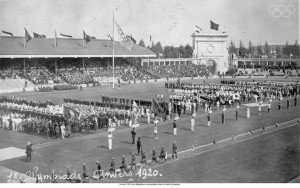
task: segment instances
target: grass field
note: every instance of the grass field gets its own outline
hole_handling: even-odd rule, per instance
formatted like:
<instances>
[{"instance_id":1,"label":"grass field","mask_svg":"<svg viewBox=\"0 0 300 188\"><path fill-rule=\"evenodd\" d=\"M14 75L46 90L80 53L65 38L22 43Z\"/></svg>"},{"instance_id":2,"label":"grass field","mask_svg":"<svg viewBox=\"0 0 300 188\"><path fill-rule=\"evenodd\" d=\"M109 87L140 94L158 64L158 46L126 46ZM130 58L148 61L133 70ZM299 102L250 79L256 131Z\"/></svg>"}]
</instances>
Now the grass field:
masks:
<instances>
[{"instance_id":1,"label":"grass field","mask_svg":"<svg viewBox=\"0 0 300 188\"><path fill-rule=\"evenodd\" d=\"M132 182L175 182L179 183L200 182L287 182L299 175L299 138L299 126L278 131L241 143L231 145L196 156L157 167L158 171L162 173L161 177L146 180L136 179ZM103 130L88 136L74 137L64 140L46 139L31 135L8 131L0 130L0 148L12 147L25 148L26 141L33 141L36 154L31 163L25 163L23 157L0 161L0 165L22 173L32 170L35 166L39 168L38 172L44 174L51 174L51 170L55 169L58 174L65 174L67 166L78 173L82 173L82 164L85 162L90 175L96 168L95 163L98 159L106 172L109 168L111 158L115 157L117 169L121 164L121 157L125 154L127 163L131 160L131 152L136 152L136 146L131 144L130 128L124 127L114 133L113 150L107 150L107 135ZM273 125L277 122L283 122L298 118L300 113L299 105L295 107L287 108L283 101L282 111L278 111L274 102L271 113L267 113L264 107L262 116L258 116L257 108L251 108L251 119L246 119L246 107L241 108L239 121L235 121L235 112L229 109L226 115L226 124L222 126L220 113L214 110L212 117L212 127L206 127L207 119L202 108L196 119L196 132L190 132L190 115L183 116L178 123L178 136L173 136L172 121L163 122L159 127L159 141L154 141L153 136L153 125L145 125L146 118L141 120L142 124L137 131L142 140L143 149L147 152L147 159L150 159L153 147L159 153L163 144L170 154L172 143L175 139L179 152L195 146L200 146L231 137L245 133L251 130L259 129L263 126ZM65 91L44 93L36 92L15 93L10 95L29 98L51 100L57 103L63 103L63 97L71 97L85 99L100 99L101 95L148 98L156 98L156 93L163 93L167 97L167 91L164 87L164 83L149 83L145 84L127 85L118 90L110 87L86 88L82 92L76 91ZM128 183L128 179L121 179L115 181L122 182ZM208 82L220 82L220 79L213 79ZM203 82L203 80L190 80L194 82ZM136 156L138 162L141 156ZM106 180L102 182L115 182Z\"/></svg>"}]
</instances>

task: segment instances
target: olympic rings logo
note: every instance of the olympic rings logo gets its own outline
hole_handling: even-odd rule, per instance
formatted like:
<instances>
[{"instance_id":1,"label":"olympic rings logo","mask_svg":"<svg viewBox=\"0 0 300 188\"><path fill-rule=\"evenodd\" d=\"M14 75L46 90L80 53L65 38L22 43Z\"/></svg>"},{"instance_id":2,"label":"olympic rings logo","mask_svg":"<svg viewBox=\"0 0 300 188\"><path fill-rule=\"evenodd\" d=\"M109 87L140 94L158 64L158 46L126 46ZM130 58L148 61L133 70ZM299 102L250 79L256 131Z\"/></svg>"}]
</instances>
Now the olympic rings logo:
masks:
<instances>
[{"instance_id":1,"label":"olympic rings logo","mask_svg":"<svg viewBox=\"0 0 300 188\"><path fill-rule=\"evenodd\" d=\"M286 18L291 16L296 10L295 4L294 6L293 4L287 5L275 5L273 4L268 7L268 12L272 15L277 18L282 16Z\"/></svg>"}]
</instances>

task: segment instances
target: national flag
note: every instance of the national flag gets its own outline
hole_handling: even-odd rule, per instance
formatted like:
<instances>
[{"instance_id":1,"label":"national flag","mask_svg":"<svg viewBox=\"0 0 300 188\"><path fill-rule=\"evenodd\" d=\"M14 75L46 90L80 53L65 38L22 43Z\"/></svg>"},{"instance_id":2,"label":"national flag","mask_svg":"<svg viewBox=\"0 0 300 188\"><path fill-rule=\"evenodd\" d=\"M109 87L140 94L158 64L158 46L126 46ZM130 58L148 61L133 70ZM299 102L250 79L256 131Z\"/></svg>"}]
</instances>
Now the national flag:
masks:
<instances>
[{"instance_id":1,"label":"national flag","mask_svg":"<svg viewBox=\"0 0 300 188\"><path fill-rule=\"evenodd\" d=\"M157 111L158 114L160 114L164 113L164 111L157 101L154 99L152 99L152 107L151 105L152 111Z\"/></svg>"},{"instance_id":2,"label":"national flag","mask_svg":"<svg viewBox=\"0 0 300 188\"><path fill-rule=\"evenodd\" d=\"M161 53L159 53L159 57L163 56L163 54Z\"/></svg>"},{"instance_id":3,"label":"national flag","mask_svg":"<svg viewBox=\"0 0 300 188\"><path fill-rule=\"evenodd\" d=\"M128 36L135 45L136 43L136 41L132 36L131 34L130 36Z\"/></svg>"},{"instance_id":4,"label":"national flag","mask_svg":"<svg viewBox=\"0 0 300 188\"><path fill-rule=\"evenodd\" d=\"M133 42L128 35L125 34L119 25L115 22L116 25L118 29L118 33L120 37L121 45L126 48L130 51L131 51L131 49L133 46Z\"/></svg>"},{"instance_id":5,"label":"national flag","mask_svg":"<svg viewBox=\"0 0 300 188\"><path fill-rule=\"evenodd\" d=\"M150 44L152 41L152 36L150 34Z\"/></svg>"},{"instance_id":6,"label":"national flag","mask_svg":"<svg viewBox=\"0 0 300 188\"><path fill-rule=\"evenodd\" d=\"M96 113L93 106L91 105L90 104L91 110L91 114L93 115L97 114Z\"/></svg>"},{"instance_id":7,"label":"national flag","mask_svg":"<svg viewBox=\"0 0 300 188\"><path fill-rule=\"evenodd\" d=\"M83 36L84 40L88 43L89 42L93 39L97 39L94 37L86 34L84 30L83 31Z\"/></svg>"},{"instance_id":8,"label":"national flag","mask_svg":"<svg viewBox=\"0 0 300 188\"><path fill-rule=\"evenodd\" d=\"M64 105L64 110L63 115L64 113L64 118L68 120L78 120L79 115L79 111L78 113L76 110L72 109L69 107Z\"/></svg>"},{"instance_id":9,"label":"national flag","mask_svg":"<svg viewBox=\"0 0 300 188\"><path fill-rule=\"evenodd\" d=\"M55 49L57 46L57 38L56 29L55 32Z\"/></svg>"},{"instance_id":10,"label":"national flag","mask_svg":"<svg viewBox=\"0 0 300 188\"><path fill-rule=\"evenodd\" d=\"M34 38L45 38L47 37L43 34L41 35L34 32L33 33Z\"/></svg>"},{"instance_id":11,"label":"national flag","mask_svg":"<svg viewBox=\"0 0 300 188\"><path fill-rule=\"evenodd\" d=\"M213 22L210 20L211 27L210 28L214 30L218 31L219 27L219 24L217 24Z\"/></svg>"},{"instance_id":12,"label":"national flag","mask_svg":"<svg viewBox=\"0 0 300 188\"><path fill-rule=\"evenodd\" d=\"M195 25L197 29L196 28L196 32L200 33L198 32L202 31L202 28L198 27L200 26Z\"/></svg>"},{"instance_id":13,"label":"national flag","mask_svg":"<svg viewBox=\"0 0 300 188\"><path fill-rule=\"evenodd\" d=\"M73 38L72 37L71 35L67 35L60 33L61 36L69 38Z\"/></svg>"},{"instance_id":14,"label":"national flag","mask_svg":"<svg viewBox=\"0 0 300 188\"><path fill-rule=\"evenodd\" d=\"M10 32L9 32L2 30L2 33L5 34L12 36L15 36Z\"/></svg>"},{"instance_id":15,"label":"national flag","mask_svg":"<svg viewBox=\"0 0 300 188\"><path fill-rule=\"evenodd\" d=\"M135 109L139 109L139 108L136 102L135 101L134 99L133 101L132 108Z\"/></svg>"},{"instance_id":16,"label":"national flag","mask_svg":"<svg viewBox=\"0 0 300 188\"><path fill-rule=\"evenodd\" d=\"M112 41L114 41L113 36L112 38L110 34L108 34L107 37Z\"/></svg>"},{"instance_id":17,"label":"national flag","mask_svg":"<svg viewBox=\"0 0 300 188\"><path fill-rule=\"evenodd\" d=\"M25 29L25 40L26 44L29 40L33 39L32 38L26 29L27 28L23 28Z\"/></svg>"},{"instance_id":18,"label":"national flag","mask_svg":"<svg viewBox=\"0 0 300 188\"><path fill-rule=\"evenodd\" d=\"M290 53L290 57L293 57L293 55L294 54Z\"/></svg>"},{"instance_id":19,"label":"national flag","mask_svg":"<svg viewBox=\"0 0 300 188\"><path fill-rule=\"evenodd\" d=\"M221 104L225 104L225 102L223 98L221 96L220 98L220 102Z\"/></svg>"}]
</instances>

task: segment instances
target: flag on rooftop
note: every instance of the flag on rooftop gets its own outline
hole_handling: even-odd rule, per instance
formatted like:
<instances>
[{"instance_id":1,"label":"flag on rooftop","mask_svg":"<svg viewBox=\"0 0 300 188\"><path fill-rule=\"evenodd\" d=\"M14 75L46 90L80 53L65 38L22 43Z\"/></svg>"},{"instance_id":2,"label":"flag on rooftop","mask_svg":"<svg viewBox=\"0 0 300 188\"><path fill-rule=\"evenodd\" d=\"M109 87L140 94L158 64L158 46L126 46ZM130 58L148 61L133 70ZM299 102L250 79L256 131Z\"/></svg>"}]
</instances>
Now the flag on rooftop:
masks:
<instances>
[{"instance_id":1,"label":"flag on rooftop","mask_svg":"<svg viewBox=\"0 0 300 188\"><path fill-rule=\"evenodd\" d=\"M219 27L219 24L217 24L210 20L211 27L209 28L217 31L218 31Z\"/></svg>"},{"instance_id":2,"label":"flag on rooftop","mask_svg":"<svg viewBox=\"0 0 300 188\"><path fill-rule=\"evenodd\" d=\"M47 37L43 34L41 35L34 32L33 33L34 38L45 38Z\"/></svg>"},{"instance_id":3,"label":"flag on rooftop","mask_svg":"<svg viewBox=\"0 0 300 188\"><path fill-rule=\"evenodd\" d=\"M94 37L86 34L84 30L83 31L83 36L84 40L88 43L89 42L93 39L97 39Z\"/></svg>"},{"instance_id":4,"label":"flag on rooftop","mask_svg":"<svg viewBox=\"0 0 300 188\"><path fill-rule=\"evenodd\" d=\"M200 33L201 30L202 32L202 28L198 27L200 26L195 25L196 27L196 32L199 33Z\"/></svg>"},{"instance_id":5,"label":"flag on rooftop","mask_svg":"<svg viewBox=\"0 0 300 188\"><path fill-rule=\"evenodd\" d=\"M72 37L71 35L67 35L60 33L61 36L69 38L73 38Z\"/></svg>"},{"instance_id":6,"label":"flag on rooftop","mask_svg":"<svg viewBox=\"0 0 300 188\"><path fill-rule=\"evenodd\" d=\"M25 40L26 44L29 40L33 39L32 38L28 32L26 28L24 28L25 30Z\"/></svg>"},{"instance_id":7,"label":"flag on rooftop","mask_svg":"<svg viewBox=\"0 0 300 188\"><path fill-rule=\"evenodd\" d=\"M2 30L2 33L7 35L14 36L11 32L9 32Z\"/></svg>"},{"instance_id":8,"label":"flag on rooftop","mask_svg":"<svg viewBox=\"0 0 300 188\"><path fill-rule=\"evenodd\" d=\"M115 22L115 23L117 27L120 40L121 45L130 51L131 51L131 49L133 46L133 42L128 35L125 34L119 25Z\"/></svg>"},{"instance_id":9,"label":"flag on rooftop","mask_svg":"<svg viewBox=\"0 0 300 188\"><path fill-rule=\"evenodd\" d=\"M112 38L110 34L108 34L107 36L112 42L114 40L113 37Z\"/></svg>"}]
</instances>

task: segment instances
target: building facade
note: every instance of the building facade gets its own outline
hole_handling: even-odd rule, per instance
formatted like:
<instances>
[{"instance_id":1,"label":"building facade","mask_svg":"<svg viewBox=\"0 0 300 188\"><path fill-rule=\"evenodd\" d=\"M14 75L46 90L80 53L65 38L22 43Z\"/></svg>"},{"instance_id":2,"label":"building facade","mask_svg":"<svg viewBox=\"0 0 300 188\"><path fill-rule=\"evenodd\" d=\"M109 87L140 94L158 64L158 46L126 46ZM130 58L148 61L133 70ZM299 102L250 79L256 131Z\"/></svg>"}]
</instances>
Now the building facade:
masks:
<instances>
[{"instance_id":1,"label":"building facade","mask_svg":"<svg viewBox=\"0 0 300 188\"><path fill-rule=\"evenodd\" d=\"M228 34L224 33L194 33L192 36L192 42L194 51L193 52L193 57L202 60L196 60L192 62L195 64L204 64L210 66L214 66L215 72L215 74L220 73L225 73L228 69L228 57L227 42Z\"/></svg>"}]
</instances>

